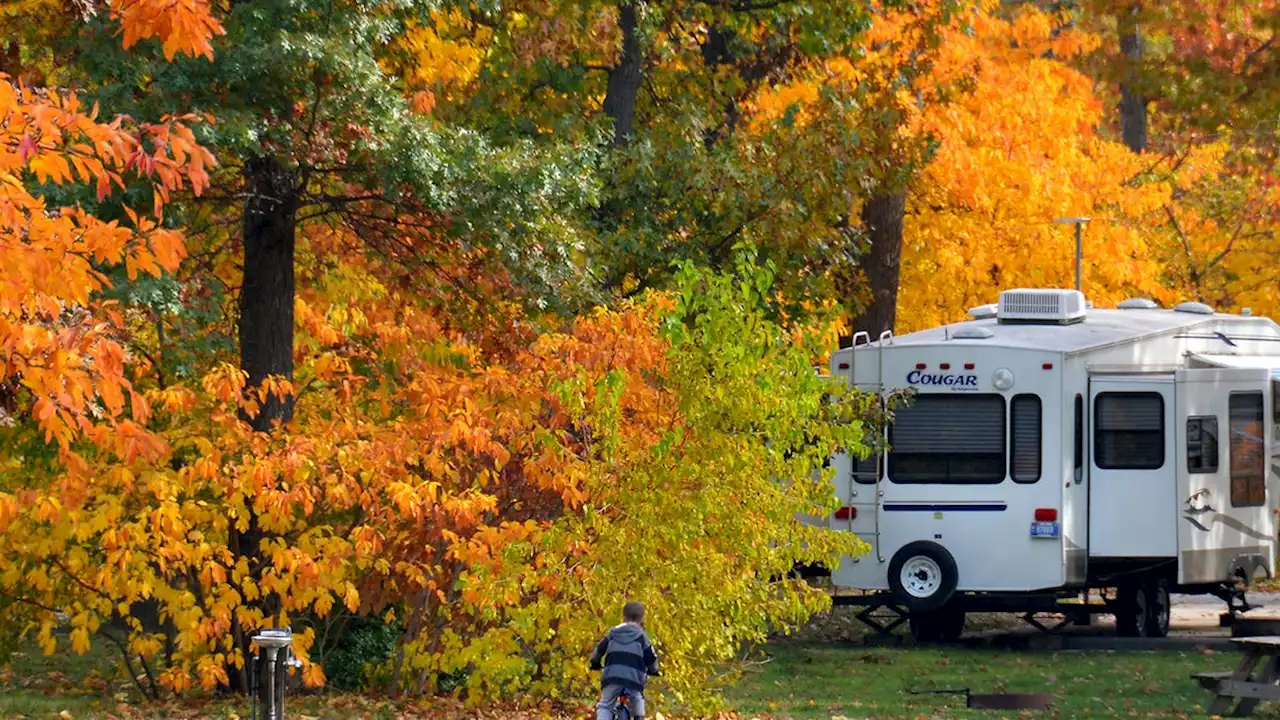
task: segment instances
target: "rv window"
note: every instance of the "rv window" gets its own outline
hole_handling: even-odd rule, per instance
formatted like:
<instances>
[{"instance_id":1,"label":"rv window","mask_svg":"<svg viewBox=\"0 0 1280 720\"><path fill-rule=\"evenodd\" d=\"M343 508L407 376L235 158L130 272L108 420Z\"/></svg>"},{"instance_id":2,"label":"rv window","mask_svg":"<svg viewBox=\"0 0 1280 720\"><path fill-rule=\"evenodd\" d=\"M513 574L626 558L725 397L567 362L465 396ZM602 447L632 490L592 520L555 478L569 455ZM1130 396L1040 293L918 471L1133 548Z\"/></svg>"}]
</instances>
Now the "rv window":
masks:
<instances>
[{"instance_id":1,"label":"rv window","mask_svg":"<svg viewBox=\"0 0 1280 720\"><path fill-rule=\"evenodd\" d=\"M1164 464L1164 402L1160 394L1152 392L1105 392L1097 394L1094 404L1095 415L1094 428L1094 462L1099 469L1160 469Z\"/></svg>"},{"instance_id":2,"label":"rv window","mask_svg":"<svg viewBox=\"0 0 1280 720\"><path fill-rule=\"evenodd\" d=\"M1025 394L1015 396L1010 403L1011 425L1011 466L1010 473L1013 480L1022 483L1033 483L1039 481L1041 474L1041 422L1042 410L1040 398L1036 395Z\"/></svg>"},{"instance_id":3,"label":"rv window","mask_svg":"<svg viewBox=\"0 0 1280 720\"><path fill-rule=\"evenodd\" d=\"M1229 398L1230 472L1231 504L1236 507L1249 507L1260 506L1265 503L1265 458L1263 397L1261 392L1232 393Z\"/></svg>"},{"instance_id":4,"label":"rv window","mask_svg":"<svg viewBox=\"0 0 1280 720\"><path fill-rule=\"evenodd\" d=\"M1084 437L1084 416L1082 395L1076 394L1074 404L1074 479L1077 484L1083 481Z\"/></svg>"},{"instance_id":5,"label":"rv window","mask_svg":"<svg viewBox=\"0 0 1280 720\"><path fill-rule=\"evenodd\" d=\"M1210 474L1218 472L1219 466L1218 421L1216 416L1204 416L1202 417L1190 417L1187 421L1187 456L1188 472L1192 474Z\"/></svg>"},{"instance_id":6,"label":"rv window","mask_svg":"<svg viewBox=\"0 0 1280 720\"><path fill-rule=\"evenodd\" d=\"M894 483L994 484L1003 482L1006 472L1005 447L1005 400L998 394L926 394L918 396L910 406L896 410L889 436L888 477Z\"/></svg>"}]
</instances>

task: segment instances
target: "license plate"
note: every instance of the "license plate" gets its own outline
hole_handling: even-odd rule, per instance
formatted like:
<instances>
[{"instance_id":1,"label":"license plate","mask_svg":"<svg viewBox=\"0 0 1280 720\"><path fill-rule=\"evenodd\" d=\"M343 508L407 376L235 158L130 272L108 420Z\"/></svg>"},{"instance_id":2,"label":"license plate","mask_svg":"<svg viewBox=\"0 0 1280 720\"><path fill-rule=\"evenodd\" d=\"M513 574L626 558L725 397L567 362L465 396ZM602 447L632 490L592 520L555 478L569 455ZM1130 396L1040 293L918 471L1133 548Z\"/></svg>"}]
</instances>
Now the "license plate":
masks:
<instances>
[{"instance_id":1,"label":"license plate","mask_svg":"<svg viewBox=\"0 0 1280 720\"><path fill-rule=\"evenodd\" d=\"M1059 537L1059 524L1056 522L1032 522L1030 529L1030 536L1034 538L1055 538Z\"/></svg>"}]
</instances>

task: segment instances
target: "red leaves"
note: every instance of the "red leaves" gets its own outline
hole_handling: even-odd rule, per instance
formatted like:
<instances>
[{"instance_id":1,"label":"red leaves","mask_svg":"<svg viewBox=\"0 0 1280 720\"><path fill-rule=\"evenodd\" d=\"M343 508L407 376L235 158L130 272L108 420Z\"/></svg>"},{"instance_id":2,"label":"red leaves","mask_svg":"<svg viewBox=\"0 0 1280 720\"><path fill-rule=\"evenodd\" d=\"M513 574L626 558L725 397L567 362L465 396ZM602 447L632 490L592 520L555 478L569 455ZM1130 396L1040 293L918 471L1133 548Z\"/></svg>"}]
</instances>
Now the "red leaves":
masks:
<instances>
[{"instance_id":1,"label":"red leaves","mask_svg":"<svg viewBox=\"0 0 1280 720\"><path fill-rule=\"evenodd\" d=\"M38 149L36 142L29 134L24 134L18 144L17 148L21 163L26 163L31 157L35 155Z\"/></svg>"}]
</instances>

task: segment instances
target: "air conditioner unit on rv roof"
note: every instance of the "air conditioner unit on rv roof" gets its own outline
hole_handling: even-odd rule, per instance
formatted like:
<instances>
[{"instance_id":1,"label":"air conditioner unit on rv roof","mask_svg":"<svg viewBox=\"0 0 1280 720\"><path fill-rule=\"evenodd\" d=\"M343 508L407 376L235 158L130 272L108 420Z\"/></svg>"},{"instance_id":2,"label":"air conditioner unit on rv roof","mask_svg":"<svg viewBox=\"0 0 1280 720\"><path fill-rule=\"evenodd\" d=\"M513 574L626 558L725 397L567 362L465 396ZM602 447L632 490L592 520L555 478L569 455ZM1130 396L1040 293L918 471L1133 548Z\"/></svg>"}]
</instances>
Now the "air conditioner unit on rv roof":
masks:
<instances>
[{"instance_id":1,"label":"air conditioner unit on rv roof","mask_svg":"<svg viewBox=\"0 0 1280 720\"><path fill-rule=\"evenodd\" d=\"M997 315L1000 323L1070 324L1084 320L1087 308L1085 297L1081 292L1075 290L1055 289L1014 289L1003 291L999 297Z\"/></svg>"}]
</instances>

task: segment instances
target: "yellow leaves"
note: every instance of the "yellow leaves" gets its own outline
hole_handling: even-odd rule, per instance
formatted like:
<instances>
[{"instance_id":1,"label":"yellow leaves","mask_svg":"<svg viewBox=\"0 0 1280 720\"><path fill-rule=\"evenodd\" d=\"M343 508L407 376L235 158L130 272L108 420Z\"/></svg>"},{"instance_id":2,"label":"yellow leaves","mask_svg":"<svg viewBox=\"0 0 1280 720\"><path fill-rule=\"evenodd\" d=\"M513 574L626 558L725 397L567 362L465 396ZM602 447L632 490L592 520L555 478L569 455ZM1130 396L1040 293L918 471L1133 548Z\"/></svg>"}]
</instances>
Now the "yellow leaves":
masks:
<instances>
[{"instance_id":1,"label":"yellow leaves","mask_svg":"<svg viewBox=\"0 0 1280 720\"><path fill-rule=\"evenodd\" d=\"M70 634L73 649L77 654L84 655L90 648L90 641L88 629L80 627L72 630Z\"/></svg>"},{"instance_id":2,"label":"yellow leaves","mask_svg":"<svg viewBox=\"0 0 1280 720\"><path fill-rule=\"evenodd\" d=\"M26 168L35 174L38 182L43 183L52 181L57 184L64 184L72 179L71 167L66 157L52 154L41 154L31 157L34 153L34 143L25 138L28 142L24 145L20 144L19 151L23 156L29 158Z\"/></svg>"},{"instance_id":3,"label":"yellow leaves","mask_svg":"<svg viewBox=\"0 0 1280 720\"><path fill-rule=\"evenodd\" d=\"M62 512L62 506L58 499L47 495L42 495L35 505L35 518L42 522L52 523L58 520Z\"/></svg>"},{"instance_id":4,"label":"yellow leaves","mask_svg":"<svg viewBox=\"0 0 1280 720\"><path fill-rule=\"evenodd\" d=\"M486 47L492 38L492 32L484 27L473 32L466 19L456 10L450 10L446 13L432 11L432 24L428 26L410 22L406 30L397 40L400 49L414 59L406 69L404 77L412 87L456 89L472 81L476 76L487 51ZM444 31L445 37L441 36L438 31Z\"/></svg>"},{"instance_id":5,"label":"yellow leaves","mask_svg":"<svg viewBox=\"0 0 1280 720\"><path fill-rule=\"evenodd\" d=\"M304 683L309 687L319 687L324 685L326 679L322 668L319 664L310 662L305 664L302 676Z\"/></svg>"},{"instance_id":6,"label":"yellow leaves","mask_svg":"<svg viewBox=\"0 0 1280 720\"><path fill-rule=\"evenodd\" d=\"M819 92L818 82L802 80L777 87L764 89L755 97L752 106L754 113L752 121L753 129L758 132L764 125L775 122L794 109L799 111L795 120L797 124L802 127L807 124L808 114L805 108L817 100ZM845 60L840 64L842 68L852 68Z\"/></svg>"},{"instance_id":7,"label":"yellow leaves","mask_svg":"<svg viewBox=\"0 0 1280 720\"><path fill-rule=\"evenodd\" d=\"M197 663L197 673L202 690L211 691L220 686L226 686L229 681L226 673L225 664L221 655L203 656Z\"/></svg>"},{"instance_id":8,"label":"yellow leaves","mask_svg":"<svg viewBox=\"0 0 1280 720\"><path fill-rule=\"evenodd\" d=\"M246 384L248 374L228 362L221 362L201 379L204 392L211 396L216 400L223 403L231 403L239 400Z\"/></svg>"},{"instance_id":9,"label":"yellow leaves","mask_svg":"<svg viewBox=\"0 0 1280 720\"><path fill-rule=\"evenodd\" d=\"M899 329L909 330L963 318L967 307L992 302L1000 289L1021 285L1071 287L1074 266L1074 239L1069 227L1052 224L1053 218L1086 214L1098 219L1085 231L1085 257L1090 299L1101 307L1132 293L1160 297L1163 292L1153 246L1143 229L1168 196L1168 186L1130 182L1150 164L1119 144L1096 136L1105 111L1089 79L1061 60L1042 56L1050 48L1058 58L1069 52L1054 43L1070 41L1076 50L1091 48L1098 40L1072 29L1052 35L1060 19L1033 9L1024 9L1010 21L988 15L974 17L973 36L951 35L942 49L940 64L947 68L975 68L973 88L949 104L933 107L922 119L922 127L940 141L938 152L924 174L904 239Z\"/></svg>"}]
</instances>

